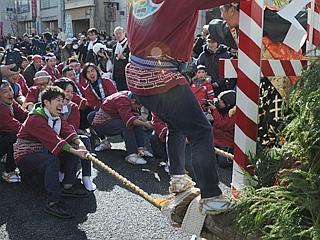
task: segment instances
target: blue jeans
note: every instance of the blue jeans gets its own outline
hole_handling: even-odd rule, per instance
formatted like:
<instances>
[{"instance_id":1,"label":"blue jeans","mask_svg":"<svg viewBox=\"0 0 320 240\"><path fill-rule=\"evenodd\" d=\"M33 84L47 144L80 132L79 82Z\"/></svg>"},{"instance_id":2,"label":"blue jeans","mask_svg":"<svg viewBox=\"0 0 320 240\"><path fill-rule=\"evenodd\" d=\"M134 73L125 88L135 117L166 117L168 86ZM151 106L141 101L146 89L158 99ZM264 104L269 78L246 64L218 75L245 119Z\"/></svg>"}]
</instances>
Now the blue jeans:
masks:
<instances>
[{"instance_id":1,"label":"blue jeans","mask_svg":"<svg viewBox=\"0 0 320 240\"><path fill-rule=\"evenodd\" d=\"M60 200L61 188L60 190L59 175L60 165L62 162L63 166L64 177L63 184L74 184L76 176L77 165L79 158L69 153L63 152L57 157L47 152L38 152L27 155L24 159L20 160L17 164L21 173L26 177L39 174L44 176L44 181L45 189L48 195L48 202L52 202Z\"/></svg>"},{"instance_id":2,"label":"blue jeans","mask_svg":"<svg viewBox=\"0 0 320 240\"><path fill-rule=\"evenodd\" d=\"M219 182L216 165L216 160L213 148L213 138L211 126L204 114L197 100L188 85L178 86L171 89L166 93L148 96L137 96L140 103L148 109L156 113L163 121L167 123L169 132L167 142L167 148L170 164L170 173L173 175L185 174L185 153L186 137L188 138L191 148L191 159L196 177L197 184L200 188L202 197L205 198L216 196L222 194L218 184Z\"/></svg>"},{"instance_id":3,"label":"blue jeans","mask_svg":"<svg viewBox=\"0 0 320 240\"><path fill-rule=\"evenodd\" d=\"M94 127L98 134L102 134L106 136L112 136L121 134L124 139L126 148L128 154L137 153L138 153L137 148L140 147L144 147L144 132L142 127L140 126L135 126L132 128L127 128L124 122L120 119L112 119L111 121L107 123L102 126L96 126Z\"/></svg>"}]
</instances>

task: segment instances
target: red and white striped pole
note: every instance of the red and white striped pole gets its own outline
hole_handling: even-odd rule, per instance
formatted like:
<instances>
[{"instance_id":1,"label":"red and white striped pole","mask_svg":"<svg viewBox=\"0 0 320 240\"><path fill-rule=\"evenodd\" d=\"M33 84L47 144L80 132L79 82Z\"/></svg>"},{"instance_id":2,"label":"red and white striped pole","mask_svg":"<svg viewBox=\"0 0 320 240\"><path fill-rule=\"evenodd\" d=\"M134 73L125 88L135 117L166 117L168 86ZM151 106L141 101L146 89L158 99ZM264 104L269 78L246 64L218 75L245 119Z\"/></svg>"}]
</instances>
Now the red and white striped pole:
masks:
<instances>
[{"instance_id":1,"label":"red and white striped pole","mask_svg":"<svg viewBox=\"0 0 320 240\"><path fill-rule=\"evenodd\" d=\"M247 167L249 163L248 155L256 155L258 126L258 115L259 89L261 74L261 61L262 53L261 49L262 45L263 29L263 0L254 0L250 1L240 1L239 33L238 64L237 98L236 124L235 129L235 144L234 151L235 161L233 167L232 185L231 186L233 196L236 197L239 191L249 184L250 179Z\"/></svg>"},{"instance_id":2,"label":"red and white striped pole","mask_svg":"<svg viewBox=\"0 0 320 240\"><path fill-rule=\"evenodd\" d=\"M320 46L320 0L311 0L311 1L308 5L308 15L307 30L308 34L307 41L307 52L311 54L312 55L320 55L320 51L318 50L317 49L317 53L315 49Z\"/></svg>"}]
</instances>

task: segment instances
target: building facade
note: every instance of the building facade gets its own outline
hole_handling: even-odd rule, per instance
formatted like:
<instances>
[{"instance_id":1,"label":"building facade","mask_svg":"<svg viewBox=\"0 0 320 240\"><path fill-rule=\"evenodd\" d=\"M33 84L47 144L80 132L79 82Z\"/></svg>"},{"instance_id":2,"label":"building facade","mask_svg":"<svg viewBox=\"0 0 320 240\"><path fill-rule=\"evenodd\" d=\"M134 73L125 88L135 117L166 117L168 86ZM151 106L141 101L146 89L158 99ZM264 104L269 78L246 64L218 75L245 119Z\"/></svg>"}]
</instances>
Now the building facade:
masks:
<instances>
[{"instance_id":1,"label":"building facade","mask_svg":"<svg viewBox=\"0 0 320 240\"><path fill-rule=\"evenodd\" d=\"M7 2L15 2L14 8L16 13L15 15L17 24L16 31L20 36L24 33L40 33L46 31L48 31L56 33L59 27L63 28L67 36L77 35L79 33L86 32L89 27L96 27L99 31L111 36L115 27L118 26L126 27L128 12L128 5L127 0L18 0L12 1L8 0ZM197 33L201 32L202 26L208 22L207 11L201 11L197 27Z\"/></svg>"},{"instance_id":2,"label":"building facade","mask_svg":"<svg viewBox=\"0 0 320 240\"><path fill-rule=\"evenodd\" d=\"M3 36L5 36L9 34L14 35L16 34L16 13L15 8L14 1L8 0L1 0L0 3L1 4L0 11L0 37Z\"/></svg>"}]
</instances>

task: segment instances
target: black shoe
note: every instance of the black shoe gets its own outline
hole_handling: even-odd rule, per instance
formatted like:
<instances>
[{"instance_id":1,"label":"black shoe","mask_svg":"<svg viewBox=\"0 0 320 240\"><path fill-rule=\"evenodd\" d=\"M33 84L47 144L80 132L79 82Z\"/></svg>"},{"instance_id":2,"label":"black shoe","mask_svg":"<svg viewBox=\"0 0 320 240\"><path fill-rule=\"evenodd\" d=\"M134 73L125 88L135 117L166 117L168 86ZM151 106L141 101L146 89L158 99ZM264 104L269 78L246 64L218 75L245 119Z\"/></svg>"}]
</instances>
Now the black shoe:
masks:
<instances>
[{"instance_id":1,"label":"black shoe","mask_svg":"<svg viewBox=\"0 0 320 240\"><path fill-rule=\"evenodd\" d=\"M65 203L61 201L57 201L59 202L51 202L46 204L44 211L49 214L59 218L66 219L70 219L75 217L68 211L68 210Z\"/></svg>"},{"instance_id":2,"label":"black shoe","mask_svg":"<svg viewBox=\"0 0 320 240\"><path fill-rule=\"evenodd\" d=\"M66 197L81 198L85 198L89 196L87 192L86 191L82 189L78 189L73 186L72 187L68 189L62 188L61 195L61 196Z\"/></svg>"}]
</instances>

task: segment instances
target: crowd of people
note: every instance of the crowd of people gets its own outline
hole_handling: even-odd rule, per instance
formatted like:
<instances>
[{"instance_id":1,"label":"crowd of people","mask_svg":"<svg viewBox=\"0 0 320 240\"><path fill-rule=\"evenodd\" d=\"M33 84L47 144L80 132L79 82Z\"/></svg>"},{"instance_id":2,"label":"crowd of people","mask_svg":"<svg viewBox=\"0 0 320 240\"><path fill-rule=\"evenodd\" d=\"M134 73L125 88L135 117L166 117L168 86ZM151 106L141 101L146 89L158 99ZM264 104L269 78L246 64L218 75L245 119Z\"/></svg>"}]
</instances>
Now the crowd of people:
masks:
<instances>
[{"instance_id":1,"label":"crowd of people","mask_svg":"<svg viewBox=\"0 0 320 240\"><path fill-rule=\"evenodd\" d=\"M161 159L167 163L166 170L171 174L170 190L173 194L181 192L181 181L187 182L184 187L194 183L186 176L184 145L190 144L193 152L204 151L213 163L217 158L213 155L213 145L232 153L233 149L234 120L232 110L235 105L235 91L236 79L222 79L218 73L218 59L233 57L229 49L208 33L208 26L204 26L201 36L194 40L193 57L189 59L187 78L173 71L164 73L161 67L150 70L152 77L174 78L176 84L183 85L183 93L176 91L176 87L168 98L157 101L149 98L144 92L152 80L148 79L150 73L144 72L146 78L141 89L134 81L141 77L142 67L145 63L134 44L132 32L127 36L123 27L115 27L114 38L107 41L102 40L97 29L91 27L87 32L66 40L61 28L56 36L46 31L41 36L24 34L22 39L13 37L0 42L0 63L12 67L9 74L2 72L2 79L0 85L0 156L5 164L5 170L2 175L3 180L12 183L29 180L36 175L42 175L48 197L45 207L45 212L61 218L73 217L61 197L86 197L89 191L94 191L96 187L91 177L91 163L86 160L86 153L103 151L112 148L108 137L121 135L125 143L127 154L124 160L132 164L146 164L149 158ZM157 111L159 101L169 101L187 112L194 106L199 106L198 116L191 120L191 125L183 123L186 128L193 128L192 121L197 124L204 123L205 132L201 131L196 133L208 137L205 144L195 141L203 137L194 134L195 129L187 129L181 134L176 127L177 123L171 117L180 111L169 113L166 108ZM232 162L222 157L217 157L218 164L222 167L232 167ZM81 179L84 189L73 187L81 165ZM194 180L204 190L203 179L198 182L200 167L196 164ZM152 131L150 141L151 151L145 133L146 129ZM176 68L170 61L165 60L167 68ZM141 107L148 113L142 115ZM194 97L186 98L191 92ZM133 22L129 20L129 30ZM129 53L133 45L133 55ZM208 138L213 133L214 139ZM210 155L205 145L209 147ZM160 89L159 94L164 92Z\"/></svg>"}]
</instances>

